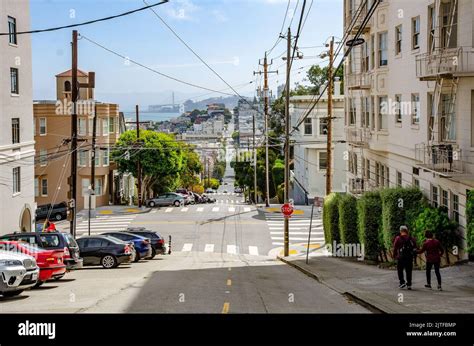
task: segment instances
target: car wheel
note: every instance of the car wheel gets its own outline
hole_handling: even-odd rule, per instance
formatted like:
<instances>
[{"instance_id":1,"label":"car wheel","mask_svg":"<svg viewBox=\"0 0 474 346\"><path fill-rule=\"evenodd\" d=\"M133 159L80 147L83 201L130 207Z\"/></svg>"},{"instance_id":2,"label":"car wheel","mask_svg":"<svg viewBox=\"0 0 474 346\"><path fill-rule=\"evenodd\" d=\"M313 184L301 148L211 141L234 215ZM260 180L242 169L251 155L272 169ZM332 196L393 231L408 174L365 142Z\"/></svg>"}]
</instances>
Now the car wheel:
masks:
<instances>
[{"instance_id":1,"label":"car wheel","mask_svg":"<svg viewBox=\"0 0 474 346\"><path fill-rule=\"evenodd\" d=\"M157 254L156 249L154 248L152 248L152 251L150 259L156 258L155 257Z\"/></svg>"},{"instance_id":2,"label":"car wheel","mask_svg":"<svg viewBox=\"0 0 474 346\"><path fill-rule=\"evenodd\" d=\"M140 252L136 252L136 255L134 261L136 263L140 261L141 257L139 253Z\"/></svg>"},{"instance_id":3,"label":"car wheel","mask_svg":"<svg viewBox=\"0 0 474 346\"><path fill-rule=\"evenodd\" d=\"M22 290L16 290L18 291L14 291L4 292L2 293L3 297L13 297L18 295L22 293L24 291Z\"/></svg>"},{"instance_id":4,"label":"car wheel","mask_svg":"<svg viewBox=\"0 0 474 346\"><path fill-rule=\"evenodd\" d=\"M65 276L63 275L59 276L58 276L53 279L57 281L63 278Z\"/></svg>"},{"instance_id":5,"label":"car wheel","mask_svg":"<svg viewBox=\"0 0 474 346\"><path fill-rule=\"evenodd\" d=\"M181 205L182 204L178 201L175 201L174 203L175 207L180 207Z\"/></svg>"},{"instance_id":6,"label":"car wheel","mask_svg":"<svg viewBox=\"0 0 474 346\"><path fill-rule=\"evenodd\" d=\"M150 203L149 201L149 207L153 208L154 206L155 208L155 202L151 201Z\"/></svg>"},{"instance_id":7,"label":"car wheel","mask_svg":"<svg viewBox=\"0 0 474 346\"><path fill-rule=\"evenodd\" d=\"M102 257L101 261L101 265L106 269L110 269L116 267L118 263L116 258L112 255L106 255Z\"/></svg>"},{"instance_id":8,"label":"car wheel","mask_svg":"<svg viewBox=\"0 0 474 346\"><path fill-rule=\"evenodd\" d=\"M34 286L34 288L37 288L41 286L46 282L42 281L37 281L37 282Z\"/></svg>"},{"instance_id":9,"label":"car wheel","mask_svg":"<svg viewBox=\"0 0 474 346\"><path fill-rule=\"evenodd\" d=\"M62 220L62 216L59 212L58 214L56 214L54 218L55 218L56 221L61 221Z\"/></svg>"}]
</instances>

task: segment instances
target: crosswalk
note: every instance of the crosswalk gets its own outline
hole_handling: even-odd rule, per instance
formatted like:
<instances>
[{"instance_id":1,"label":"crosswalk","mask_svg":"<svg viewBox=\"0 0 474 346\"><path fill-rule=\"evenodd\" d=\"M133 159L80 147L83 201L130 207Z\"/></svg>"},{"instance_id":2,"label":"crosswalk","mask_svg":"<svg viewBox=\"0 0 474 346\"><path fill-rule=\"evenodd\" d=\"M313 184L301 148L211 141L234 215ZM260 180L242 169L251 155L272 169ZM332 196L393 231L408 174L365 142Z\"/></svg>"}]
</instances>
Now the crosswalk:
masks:
<instances>
[{"instance_id":1,"label":"crosswalk","mask_svg":"<svg viewBox=\"0 0 474 346\"><path fill-rule=\"evenodd\" d=\"M259 248L256 246L249 246L243 249L236 245L228 244L225 249L225 253L234 255L245 254L255 256L259 256ZM203 248L199 246L199 248L195 247L193 243L184 243L181 249L181 252L192 252L192 251L209 253L220 252L220 247L218 245L219 251L215 251L216 247L215 244L205 244Z\"/></svg>"},{"instance_id":2,"label":"crosswalk","mask_svg":"<svg viewBox=\"0 0 474 346\"><path fill-rule=\"evenodd\" d=\"M311 221L309 216L294 216L290 219L289 226L289 240L290 244L300 244L308 241L310 223ZM269 230L273 246L284 246L284 218L282 214L266 214L266 220ZM322 220L319 218L314 218L311 227L311 243L324 243L324 233L322 224Z\"/></svg>"},{"instance_id":3,"label":"crosswalk","mask_svg":"<svg viewBox=\"0 0 474 346\"><path fill-rule=\"evenodd\" d=\"M229 213L248 212L254 211L257 209L252 206L242 206L234 205L234 206L214 204L208 204L210 205L202 206L170 207L156 208L151 211L151 214L158 214L163 213L167 214L176 213L188 213L186 212L199 213L197 214L203 213L214 212L212 213L223 212Z\"/></svg>"},{"instance_id":4,"label":"crosswalk","mask_svg":"<svg viewBox=\"0 0 474 346\"><path fill-rule=\"evenodd\" d=\"M136 218L137 215L108 215L106 216L98 216L90 221L91 227L91 234L97 234L106 232L117 231L123 231L127 229L132 221ZM87 219L84 219L76 223L76 232L78 236L80 236L88 233L89 223ZM59 225L59 228L64 231L69 231L69 223Z\"/></svg>"}]
</instances>

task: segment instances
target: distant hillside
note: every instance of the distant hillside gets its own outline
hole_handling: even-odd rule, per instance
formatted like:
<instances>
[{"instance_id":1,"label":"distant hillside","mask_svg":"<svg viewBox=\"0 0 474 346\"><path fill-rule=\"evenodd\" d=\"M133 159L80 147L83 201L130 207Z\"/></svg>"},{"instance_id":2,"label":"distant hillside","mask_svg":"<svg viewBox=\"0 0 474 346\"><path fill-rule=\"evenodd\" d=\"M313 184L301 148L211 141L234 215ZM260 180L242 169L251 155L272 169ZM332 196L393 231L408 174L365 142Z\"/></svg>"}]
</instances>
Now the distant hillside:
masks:
<instances>
[{"instance_id":1,"label":"distant hillside","mask_svg":"<svg viewBox=\"0 0 474 346\"><path fill-rule=\"evenodd\" d=\"M205 99L206 100L196 101L189 100L185 102L184 103L185 111L193 111L194 109L205 110L207 109L207 105L213 103L221 103L225 104L227 109L232 109L237 106L238 100L239 102L239 97L237 96L231 96L227 97L216 97Z\"/></svg>"}]
</instances>

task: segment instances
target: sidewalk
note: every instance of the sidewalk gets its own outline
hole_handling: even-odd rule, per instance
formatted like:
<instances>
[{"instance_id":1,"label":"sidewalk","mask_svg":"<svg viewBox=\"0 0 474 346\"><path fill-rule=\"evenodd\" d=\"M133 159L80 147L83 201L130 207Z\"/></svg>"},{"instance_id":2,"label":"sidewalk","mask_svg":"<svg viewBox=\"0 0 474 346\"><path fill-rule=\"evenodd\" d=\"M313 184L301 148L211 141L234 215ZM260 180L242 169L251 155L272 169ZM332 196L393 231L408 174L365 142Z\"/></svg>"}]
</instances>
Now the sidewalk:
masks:
<instances>
[{"instance_id":1,"label":"sidewalk","mask_svg":"<svg viewBox=\"0 0 474 346\"><path fill-rule=\"evenodd\" d=\"M399 289L396 270L381 269L373 265L369 265L346 259L326 257L314 257L309 259L309 264L305 264L305 258L291 256L279 259L296 268L334 290L360 303L375 312L390 313L474 313L474 264L470 263L441 269L443 284L443 291L425 289L426 278L424 270L413 270L413 291ZM433 271L432 276L432 286L436 288L436 278Z\"/></svg>"},{"instance_id":2,"label":"sidewalk","mask_svg":"<svg viewBox=\"0 0 474 346\"><path fill-rule=\"evenodd\" d=\"M141 214L150 212L152 208L145 207L139 208L135 206L125 206L113 205L111 206L105 206L96 208L95 211L91 211L97 216L114 215L126 215ZM88 216L88 210L84 209L78 213L78 217L87 218Z\"/></svg>"}]
</instances>

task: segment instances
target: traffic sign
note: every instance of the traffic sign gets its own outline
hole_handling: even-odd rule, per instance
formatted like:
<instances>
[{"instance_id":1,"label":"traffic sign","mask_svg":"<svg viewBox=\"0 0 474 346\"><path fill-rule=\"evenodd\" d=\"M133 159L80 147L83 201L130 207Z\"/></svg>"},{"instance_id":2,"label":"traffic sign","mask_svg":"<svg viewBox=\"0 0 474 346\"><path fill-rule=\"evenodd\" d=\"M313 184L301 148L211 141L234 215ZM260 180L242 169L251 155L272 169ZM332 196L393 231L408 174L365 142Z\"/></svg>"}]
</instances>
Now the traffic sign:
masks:
<instances>
[{"instance_id":1,"label":"traffic sign","mask_svg":"<svg viewBox=\"0 0 474 346\"><path fill-rule=\"evenodd\" d=\"M285 217L286 218L290 218L294 211L293 206L291 204L287 203L281 207L281 211Z\"/></svg>"}]
</instances>

